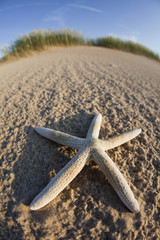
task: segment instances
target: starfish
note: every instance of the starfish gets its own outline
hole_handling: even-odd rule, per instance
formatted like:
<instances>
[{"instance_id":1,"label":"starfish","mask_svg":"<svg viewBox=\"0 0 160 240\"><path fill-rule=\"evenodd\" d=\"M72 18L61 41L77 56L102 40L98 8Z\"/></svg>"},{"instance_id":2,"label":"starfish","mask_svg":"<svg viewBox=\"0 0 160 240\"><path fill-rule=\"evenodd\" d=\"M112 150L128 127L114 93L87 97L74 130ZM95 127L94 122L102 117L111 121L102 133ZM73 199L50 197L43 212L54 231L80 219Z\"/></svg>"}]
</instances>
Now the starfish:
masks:
<instances>
[{"instance_id":1,"label":"starfish","mask_svg":"<svg viewBox=\"0 0 160 240\"><path fill-rule=\"evenodd\" d=\"M74 136L58 131L42 127L35 127L36 132L46 138L56 142L63 145L67 145L70 147L78 149L78 153L68 162L65 167L58 172L58 173L49 183L33 200L30 205L30 210L37 210L45 206L51 201L72 181L78 174L83 168L88 161L91 155L92 155L95 161L99 166L122 201L129 210L136 213L140 211L139 205L132 192L127 182L117 167L105 151L116 147L132 139L138 135L141 131L141 129L135 129L114 137L104 140L98 139L102 118L102 114L97 114L93 119L89 128L86 138L81 138Z\"/></svg>"}]
</instances>

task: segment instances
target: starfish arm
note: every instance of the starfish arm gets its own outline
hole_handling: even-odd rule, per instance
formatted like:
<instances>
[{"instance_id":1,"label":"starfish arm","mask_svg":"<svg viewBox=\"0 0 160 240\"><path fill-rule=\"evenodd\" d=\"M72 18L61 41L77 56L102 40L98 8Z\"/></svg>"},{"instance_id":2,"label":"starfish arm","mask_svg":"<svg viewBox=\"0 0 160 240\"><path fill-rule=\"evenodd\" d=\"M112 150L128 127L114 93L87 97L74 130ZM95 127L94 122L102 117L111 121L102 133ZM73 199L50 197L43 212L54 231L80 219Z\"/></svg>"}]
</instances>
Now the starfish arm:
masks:
<instances>
[{"instance_id":1,"label":"starfish arm","mask_svg":"<svg viewBox=\"0 0 160 240\"><path fill-rule=\"evenodd\" d=\"M99 135L100 128L102 119L102 115L101 114L97 114L97 116L96 114L92 121L88 131L86 139L87 138L95 138L97 139Z\"/></svg>"},{"instance_id":2,"label":"starfish arm","mask_svg":"<svg viewBox=\"0 0 160 240\"><path fill-rule=\"evenodd\" d=\"M107 150L114 148L123 144L129 141L134 138L141 133L141 129L136 129L129 131L120 135L110 138L107 140L102 140L102 145L106 151Z\"/></svg>"},{"instance_id":3,"label":"starfish arm","mask_svg":"<svg viewBox=\"0 0 160 240\"><path fill-rule=\"evenodd\" d=\"M129 186L127 182L119 170L110 158L104 151L100 149L96 149L93 155L94 158L96 162L99 166L115 190L122 201L127 207L129 209L133 212L139 212L139 205L137 201L134 197L133 193Z\"/></svg>"},{"instance_id":4,"label":"starfish arm","mask_svg":"<svg viewBox=\"0 0 160 240\"><path fill-rule=\"evenodd\" d=\"M85 141L85 139L74 136L72 136L68 134L58 131L42 127L36 127L35 129L37 133L39 133L41 136L46 137L46 138L61 144L64 145L66 145L73 148L80 149L84 143Z\"/></svg>"},{"instance_id":5,"label":"starfish arm","mask_svg":"<svg viewBox=\"0 0 160 240\"><path fill-rule=\"evenodd\" d=\"M74 159L70 160L66 166L58 172L58 173L42 191L34 198L30 205L30 209L33 210L37 210L45 206L46 205L56 197L71 181L75 178L85 165L87 162L89 158L90 154L90 150L91 149L82 147L78 152L73 158Z\"/></svg>"}]
</instances>

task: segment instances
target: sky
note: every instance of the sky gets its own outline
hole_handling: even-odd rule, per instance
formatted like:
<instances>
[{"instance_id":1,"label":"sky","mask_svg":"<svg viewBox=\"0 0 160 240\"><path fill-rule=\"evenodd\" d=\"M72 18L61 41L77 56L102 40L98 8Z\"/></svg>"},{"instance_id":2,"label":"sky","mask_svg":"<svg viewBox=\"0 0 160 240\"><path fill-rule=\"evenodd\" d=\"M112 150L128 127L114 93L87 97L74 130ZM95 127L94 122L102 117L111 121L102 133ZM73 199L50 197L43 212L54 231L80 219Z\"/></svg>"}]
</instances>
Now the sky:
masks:
<instances>
[{"instance_id":1,"label":"sky","mask_svg":"<svg viewBox=\"0 0 160 240\"><path fill-rule=\"evenodd\" d=\"M142 44L160 55L160 0L0 0L0 48L4 47L6 44L9 45L15 41L20 36L29 33L33 30L38 30L42 29L47 30L51 28L54 30L66 29L70 29L81 32L85 38L97 38L111 35L126 40L130 40ZM0 57L2 57L2 51L0 51Z\"/></svg>"}]
</instances>

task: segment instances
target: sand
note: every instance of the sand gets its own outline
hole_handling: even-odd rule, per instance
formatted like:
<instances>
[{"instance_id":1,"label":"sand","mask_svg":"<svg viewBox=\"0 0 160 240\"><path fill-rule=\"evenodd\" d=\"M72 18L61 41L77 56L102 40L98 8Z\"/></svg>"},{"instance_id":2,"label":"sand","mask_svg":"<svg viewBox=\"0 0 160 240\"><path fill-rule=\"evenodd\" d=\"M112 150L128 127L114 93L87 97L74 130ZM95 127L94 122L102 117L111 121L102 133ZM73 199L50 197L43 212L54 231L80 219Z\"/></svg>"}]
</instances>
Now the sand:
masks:
<instances>
[{"instance_id":1,"label":"sand","mask_svg":"<svg viewBox=\"0 0 160 240\"><path fill-rule=\"evenodd\" d=\"M160 64L153 60L120 51L94 47L73 47L69 48L59 48L47 51L38 55L0 66L0 104L1 108L0 117L0 217L0 239L57 239L61 240L72 239L109 239L113 240L128 239L160 239L160 160L159 154L160 144ZM124 205L92 158L76 178L50 204L38 211L31 211L28 206L33 199L46 185L50 180L75 154L77 150L50 141L38 135L33 128L37 126L44 126L65 132L80 137L85 137L89 126L95 113L100 113L104 116L99 138L103 139L137 128L142 128L142 133L132 141L107 152L124 175L140 205L140 212L136 214L130 212Z\"/></svg>"}]
</instances>

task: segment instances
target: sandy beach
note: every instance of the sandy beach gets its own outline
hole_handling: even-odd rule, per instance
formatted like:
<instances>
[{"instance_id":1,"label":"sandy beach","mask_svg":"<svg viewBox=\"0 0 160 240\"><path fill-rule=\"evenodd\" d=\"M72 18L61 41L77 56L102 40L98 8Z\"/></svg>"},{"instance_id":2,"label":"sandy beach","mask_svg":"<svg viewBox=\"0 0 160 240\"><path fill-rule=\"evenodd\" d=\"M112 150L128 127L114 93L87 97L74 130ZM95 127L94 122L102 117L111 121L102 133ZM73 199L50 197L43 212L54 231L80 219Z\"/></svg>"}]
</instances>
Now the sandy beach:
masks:
<instances>
[{"instance_id":1,"label":"sandy beach","mask_svg":"<svg viewBox=\"0 0 160 240\"><path fill-rule=\"evenodd\" d=\"M25 59L0 65L0 210L0 239L22 240L43 239L66 240L70 239L83 240L113 240L130 239L134 240L149 239L155 240L160 239L160 139L160 64L145 57L119 51L97 47L71 47L67 48L56 48ZM100 135L101 140L137 128L141 128L142 132L138 137L123 145L107 152L123 174L131 188L140 206L140 212L135 214L127 209L92 158L78 175L50 204L38 211L30 211L29 205L33 199L47 184L68 162L76 154L77 150L56 143L46 139L37 134L34 129L38 125L65 132L80 137L85 137L89 126L96 113L101 113L103 117Z\"/></svg>"}]
</instances>

